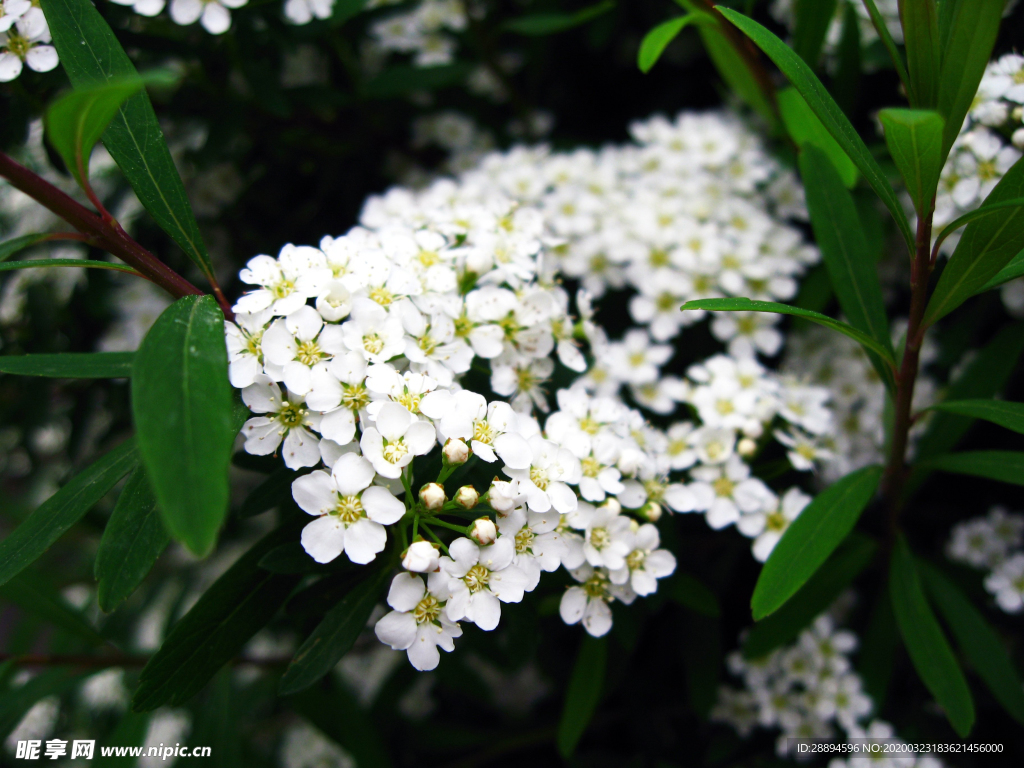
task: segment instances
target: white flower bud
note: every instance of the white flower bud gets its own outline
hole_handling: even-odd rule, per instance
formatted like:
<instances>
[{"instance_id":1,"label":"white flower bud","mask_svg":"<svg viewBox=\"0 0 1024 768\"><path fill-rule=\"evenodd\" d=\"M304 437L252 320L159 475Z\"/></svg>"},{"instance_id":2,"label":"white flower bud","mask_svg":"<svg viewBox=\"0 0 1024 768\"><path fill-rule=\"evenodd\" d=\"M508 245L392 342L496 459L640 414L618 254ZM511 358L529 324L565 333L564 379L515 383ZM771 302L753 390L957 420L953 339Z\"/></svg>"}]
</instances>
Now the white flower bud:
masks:
<instances>
[{"instance_id":1,"label":"white flower bud","mask_svg":"<svg viewBox=\"0 0 1024 768\"><path fill-rule=\"evenodd\" d=\"M502 481L495 477L488 492L488 500L492 508L500 513L507 513L516 507L518 492L517 484L513 482Z\"/></svg>"},{"instance_id":2,"label":"white flower bud","mask_svg":"<svg viewBox=\"0 0 1024 768\"><path fill-rule=\"evenodd\" d=\"M420 500L428 510L434 511L442 508L447 500L443 486L437 483L430 483L425 485L420 489L419 496Z\"/></svg>"},{"instance_id":3,"label":"white flower bud","mask_svg":"<svg viewBox=\"0 0 1024 768\"><path fill-rule=\"evenodd\" d=\"M737 451L741 456L748 457L752 456L756 452L757 446L756 442L749 438L742 438L737 445Z\"/></svg>"},{"instance_id":4,"label":"white flower bud","mask_svg":"<svg viewBox=\"0 0 1024 768\"><path fill-rule=\"evenodd\" d=\"M658 521L662 515L663 511L662 507L660 504L653 502L647 502L641 509L639 514L650 522L653 523Z\"/></svg>"},{"instance_id":5,"label":"white flower bud","mask_svg":"<svg viewBox=\"0 0 1024 768\"><path fill-rule=\"evenodd\" d=\"M448 464L457 465L463 464L468 460L470 451L468 446L462 439L448 439L443 448L444 459Z\"/></svg>"},{"instance_id":6,"label":"white flower bud","mask_svg":"<svg viewBox=\"0 0 1024 768\"><path fill-rule=\"evenodd\" d=\"M614 515L620 514L622 510L621 504L617 498L609 496L606 500L599 508L609 510Z\"/></svg>"},{"instance_id":7,"label":"white flower bud","mask_svg":"<svg viewBox=\"0 0 1024 768\"><path fill-rule=\"evenodd\" d=\"M479 498L479 494L472 485L466 485L459 488L454 498L455 502L460 506L466 509L471 509L477 505Z\"/></svg>"},{"instance_id":8,"label":"white flower bud","mask_svg":"<svg viewBox=\"0 0 1024 768\"><path fill-rule=\"evenodd\" d=\"M494 522L485 516L474 521L473 525L470 531L469 536L481 546L486 546L494 543L497 537L497 530Z\"/></svg>"},{"instance_id":9,"label":"white flower bud","mask_svg":"<svg viewBox=\"0 0 1024 768\"><path fill-rule=\"evenodd\" d=\"M429 542L421 540L412 544L405 552L402 563L403 567L409 571L424 573L436 571L439 566L440 553L436 546Z\"/></svg>"}]
</instances>

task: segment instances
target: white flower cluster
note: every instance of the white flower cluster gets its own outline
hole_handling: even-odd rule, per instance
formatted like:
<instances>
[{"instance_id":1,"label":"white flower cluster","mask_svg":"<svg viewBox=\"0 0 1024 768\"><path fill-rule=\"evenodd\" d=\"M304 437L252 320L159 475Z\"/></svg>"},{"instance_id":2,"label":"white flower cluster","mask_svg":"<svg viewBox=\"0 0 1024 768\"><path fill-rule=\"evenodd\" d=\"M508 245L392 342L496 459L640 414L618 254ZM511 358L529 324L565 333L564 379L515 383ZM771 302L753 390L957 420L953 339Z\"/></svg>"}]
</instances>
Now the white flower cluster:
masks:
<instances>
[{"instance_id":1,"label":"white flower cluster","mask_svg":"<svg viewBox=\"0 0 1024 768\"><path fill-rule=\"evenodd\" d=\"M373 24L371 30L373 48L382 53L398 53L411 54L414 66L427 67L449 64L453 61L458 41L450 33L463 31L469 22L462 0L422 0L407 11L391 15ZM392 4L398 0L371 0L368 9Z\"/></svg>"},{"instance_id":2,"label":"white flower cluster","mask_svg":"<svg viewBox=\"0 0 1024 768\"><path fill-rule=\"evenodd\" d=\"M791 757L788 738L808 739L865 738L898 742L891 724L870 717L873 705L851 663L850 656L857 646L857 637L850 631L837 629L830 614L823 614L791 645L778 648L763 658L748 660L737 650L728 656L727 664L731 672L743 680L744 688L722 686L710 719L731 725L744 738L757 727L781 730L775 749L780 757ZM906 768L940 768L941 762L929 755L916 757L886 758L886 764ZM828 768L859 768L877 764L872 758L832 759Z\"/></svg>"},{"instance_id":3,"label":"white flower cluster","mask_svg":"<svg viewBox=\"0 0 1024 768\"><path fill-rule=\"evenodd\" d=\"M946 549L947 555L950 559L988 572L984 583L987 590L992 593L998 606L1007 613L1019 613L1024 611L1024 515L1008 512L1004 507L992 507L987 516L975 518L961 523L954 527Z\"/></svg>"},{"instance_id":4,"label":"white flower cluster","mask_svg":"<svg viewBox=\"0 0 1024 768\"><path fill-rule=\"evenodd\" d=\"M863 0L842 0L836 4L834 16L827 29L823 50L830 63L834 61L842 38L844 22L848 8L853 8L857 15L860 41L863 49L880 40ZM897 43L903 43L903 33L899 15L899 0L875 0L875 4L889 33ZM779 22L791 30L795 28L795 7L798 0L775 0L770 9L772 16ZM878 67L870 59L864 62L865 68L870 70Z\"/></svg>"},{"instance_id":5,"label":"white flower cluster","mask_svg":"<svg viewBox=\"0 0 1024 768\"><path fill-rule=\"evenodd\" d=\"M47 72L53 70L59 62L56 49L51 45L50 31L42 10L30 0L0 0L0 82L8 82L17 78L22 72L24 65L37 72Z\"/></svg>"},{"instance_id":6,"label":"white flower cluster","mask_svg":"<svg viewBox=\"0 0 1024 768\"><path fill-rule=\"evenodd\" d=\"M187 26L199 21L205 30L211 34L219 35L228 31L231 26L231 10L236 10L246 5L249 0L170 0L169 15L177 25ZM117 4L131 7L136 13L148 17L154 17L160 14L167 4L167 0L111 0ZM316 0L289 0L285 10L288 15L288 7L296 2L313 4ZM333 6L333 0L319 0L318 6L323 3Z\"/></svg>"}]
</instances>

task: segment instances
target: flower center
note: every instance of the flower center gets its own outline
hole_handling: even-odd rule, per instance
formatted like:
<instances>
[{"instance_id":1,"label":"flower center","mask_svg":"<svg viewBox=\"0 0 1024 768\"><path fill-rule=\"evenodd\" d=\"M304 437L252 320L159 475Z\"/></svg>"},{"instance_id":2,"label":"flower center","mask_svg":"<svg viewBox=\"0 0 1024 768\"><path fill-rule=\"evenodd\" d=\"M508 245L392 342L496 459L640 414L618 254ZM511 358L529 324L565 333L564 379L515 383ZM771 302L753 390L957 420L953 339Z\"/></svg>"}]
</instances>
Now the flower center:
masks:
<instances>
[{"instance_id":1,"label":"flower center","mask_svg":"<svg viewBox=\"0 0 1024 768\"><path fill-rule=\"evenodd\" d=\"M727 415L735 411L735 407L731 400L725 399L719 399L716 404L716 409L720 415Z\"/></svg>"},{"instance_id":2,"label":"flower center","mask_svg":"<svg viewBox=\"0 0 1024 768\"><path fill-rule=\"evenodd\" d=\"M321 350L316 340L310 340L298 345L296 359L301 363L307 366L312 366L321 360L325 355Z\"/></svg>"},{"instance_id":3,"label":"flower center","mask_svg":"<svg viewBox=\"0 0 1024 768\"><path fill-rule=\"evenodd\" d=\"M299 404L292 404L287 401L283 401L282 406L276 417L279 422L284 426L289 429L301 426L303 424L308 411Z\"/></svg>"},{"instance_id":4,"label":"flower center","mask_svg":"<svg viewBox=\"0 0 1024 768\"><path fill-rule=\"evenodd\" d=\"M977 170L978 176L984 181L991 180L997 176L997 170L994 162L990 161L983 161L978 163Z\"/></svg>"},{"instance_id":5,"label":"flower center","mask_svg":"<svg viewBox=\"0 0 1024 768\"><path fill-rule=\"evenodd\" d=\"M606 600L608 599L607 578L596 572L582 584L582 587L589 598Z\"/></svg>"},{"instance_id":6,"label":"flower center","mask_svg":"<svg viewBox=\"0 0 1024 768\"><path fill-rule=\"evenodd\" d=\"M611 542L612 538L606 527L598 527L591 530L590 537L590 541L594 548L600 550L608 546Z\"/></svg>"},{"instance_id":7,"label":"flower center","mask_svg":"<svg viewBox=\"0 0 1024 768\"><path fill-rule=\"evenodd\" d=\"M416 606L413 611L413 615L418 625L436 622L440 615L442 605L436 598L427 593Z\"/></svg>"},{"instance_id":8,"label":"flower center","mask_svg":"<svg viewBox=\"0 0 1024 768\"><path fill-rule=\"evenodd\" d=\"M375 332L363 336L363 346L366 351L371 354L380 354L384 347L384 340Z\"/></svg>"},{"instance_id":9,"label":"flower center","mask_svg":"<svg viewBox=\"0 0 1024 768\"><path fill-rule=\"evenodd\" d=\"M382 306L389 306L394 300L394 295L385 287L381 286L376 288L375 288L369 292L369 298Z\"/></svg>"},{"instance_id":10,"label":"flower center","mask_svg":"<svg viewBox=\"0 0 1024 768\"><path fill-rule=\"evenodd\" d=\"M342 384L343 392L341 398L341 405L355 411L361 410L367 406L371 399L369 393L364 384L360 383L359 384L351 385Z\"/></svg>"},{"instance_id":11,"label":"flower center","mask_svg":"<svg viewBox=\"0 0 1024 768\"><path fill-rule=\"evenodd\" d=\"M425 334L418 339L418 347L428 356L434 353L438 345L436 341L428 334Z\"/></svg>"},{"instance_id":12,"label":"flower center","mask_svg":"<svg viewBox=\"0 0 1024 768\"><path fill-rule=\"evenodd\" d=\"M530 553L535 535L531 528L524 526L515 536L515 550L517 554Z\"/></svg>"},{"instance_id":13,"label":"flower center","mask_svg":"<svg viewBox=\"0 0 1024 768\"><path fill-rule=\"evenodd\" d=\"M390 463L395 464L399 462L408 454L409 449L400 438L397 442L389 443L383 448L383 458Z\"/></svg>"},{"instance_id":14,"label":"flower center","mask_svg":"<svg viewBox=\"0 0 1024 768\"><path fill-rule=\"evenodd\" d=\"M732 495L735 485L731 480L726 477L720 477L712 483L713 488L716 494L721 497L727 497Z\"/></svg>"},{"instance_id":15,"label":"flower center","mask_svg":"<svg viewBox=\"0 0 1024 768\"><path fill-rule=\"evenodd\" d=\"M788 526L788 521L781 511L776 511L766 517L766 529L771 531L778 532L784 531Z\"/></svg>"},{"instance_id":16,"label":"flower center","mask_svg":"<svg viewBox=\"0 0 1024 768\"><path fill-rule=\"evenodd\" d=\"M273 285L270 289L276 300L277 299L282 299L290 295L294 290L294 283L286 278L282 278L280 281Z\"/></svg>"},{"instance_id":17,"label":"flower center","mask_svg":"<svg viewBox=\"0 0 1024 768\"><path fill-rule=\"evenodd\" d=\"M263 330L260 330L251 334L246 334L246 348L249 353L255 357L260 358L262 354L261 345Z\"/></svg>"},{"instance_id":18,"label":"flower center","mask_svg":"<svg viewBox=\"0 0 1024 768\"><path fill-rule=\"evenodd\" d=\"M666 487L665 484L655 479L651 479L642 482L647 494L648 500L655 503L661 503L663 499Z\"/></svg>"},{"instance_id":19,"label":"flower center","mask_svg":"<svg viewBox=\"0 0 1024 768\"><path fill-rule=\"evenodd\" d=\"M647 554L642 550L635 550L629 554L626 559L626 563L630 570L637 570L642 568Z\"/></svg>"},{"instance_id":20,"label":"flower center","mask_svg":"<svg viewBox=\"0 0 1024 768\"><path fill-rule=\"evenodd\" d=\"M477 564L470 568L463 578L463 580L471 594L478 592L486 588L490 577L491 572L484 566Z\"/></svg>"},{"instance_id":21,"label":"flower center","mask_svg":"<svg viewBox=\"0 0 1024 768\"><path fill-rule=\"evenodd\" d=\"M7 40L5 44L7 49L13 54L17 56L24 61L26 56L32 45L30 41L12 29L7 32Z\"/></svg>"},{"instance_id":22,"label":"flower center","mask_svg":"<svg viewBox=\"0 0 1024 768\"><path fill-rule=\"evenodd\" d=\"M359 496L340 496L335 508L331 513L341 521L347 525L353 524L364 516L364 510Z\"/></svg>"},{"instance_id":23,"label":"flower center","mask_svg":"<svg viewBox=\"0 0 1024 768\"><path fill-rule=\"evenodd\" d=\"M485 419L474 421L473 438L471 439L487 444L491 444L496 436L496 432Z\"/></svg>"},{"instance_id":24,"label":"flower center","mask_svg":"<svg viewBox=\"0 0 1024 768\"><path fill-rule=\"evenodd\" d=\"M408 410L412 413L419 413L419 409L421 398L419 394L407 391L406 391L397 398L397 402L404 406Z\"/></svg>"},{"instance_id":25,"label":"flower center","mask_svg":"<svg viewBox=\"0 0 1024 768\"><path fill-rule=\"evenodd\" d=\"M422 266L428 268L439 263L440 261L440 257L436 251L424 250L418 254L418 260Z\"/></svg>"},{"instance_id":26,"label":"flower center","mask_svg":"<svg viewBox=\"0 0 1024 768\"><path fill-rule=\"evenodd\" d=\"M635 352L630 354L628 358L629 365L633 367L639 367L645 363L645 355L641 352Z\"/></svg>"},{"instance_id":27,"label":"flower center","mask_svg":"<svg viewBox=\"0 0 1024 768\"><path fill-rule=\"evenodd\" d=\"M543 491L547 488L549 482L546 471L536 468L531 468L530 473L530 479L536 487Z\"/></svg>"},{"instance_id":28,"label":"flower center","mask_svg":"<svg viewBox=\"0 0 1024 768\"><path fill-rule=\"evenodd\" d=\"M591 435L597 434L600 428L600 424L595 419L588 415L579 421L579 428L584 432Z\"/></svg>"},{"instance_id":29,"label":"flower center","mask_svg":"<svg viewBox=\"0 0 1024 768\"><path fill-rule=\"evenodd\" d=\"M658 299L656 301L656 307L659 312L668 312L674 310L677 300L673 294L665 292L659 295Z\"/></svg>"},{"instance_id":30,"label":"flower center","mask_svg":"<svg viewBox=\"0 0 1024 768\"><path fill-rule=\"evenodd\" d=\"M663 249L659 249L652 249L649 255L649 264L655 268L667 267L670 262L668 253Z\"/></svg>"},{"instance_id":31,"label":"flower center","mask_svg":"<svg viewBox=\"0 0 1024 768\"><path fill-rule=\"evenodd\" d=\"M602 465L592 456L584 458L581 462L581 465L584 476L592 478L596 478L602 469Z\"/></svg>"}]
</instances>

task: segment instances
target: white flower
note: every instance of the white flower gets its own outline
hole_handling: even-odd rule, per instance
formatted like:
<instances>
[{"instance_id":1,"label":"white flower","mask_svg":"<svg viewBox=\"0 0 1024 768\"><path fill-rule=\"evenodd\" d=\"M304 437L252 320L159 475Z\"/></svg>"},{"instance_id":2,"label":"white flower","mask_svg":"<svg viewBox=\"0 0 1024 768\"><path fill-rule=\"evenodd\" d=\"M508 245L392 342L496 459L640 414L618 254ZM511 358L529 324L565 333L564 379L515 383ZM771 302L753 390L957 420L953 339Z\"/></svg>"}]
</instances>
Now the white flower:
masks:
<instances>
[{"instance_id":1,"label":"white flower","mask_svg":"<svg viewBox=\"0 0 1024 768\"><path fill-rule=\"evenodd\" d=\"M529 467L532 453L526 440L515 432L519 421L509 404L498 401L488 404L484 396L462 389L453 395L447 408L440 420L439 431L446 438L459 438L469 441L474 454L491 464L499 458L511 469L521 469Z\"/></svg>"},{"instance_id":2,"label":"white flower","mask_svg":"<svg viewBox=\"0 0 1024 768\"><path fill-rule=\"evenodd\" d=\"M321 315L312 307L302 306L285 317L272 322L262 336L262 349L265 361L265 371L274 378L283 381L290 391L303 395L308 394L313 385L312 368L319 363L345 351L338 325L324 325Z\"/></svg>"},{"instance_id":3,"label":"white flower","mask_svg":"<svg viewBox=\"0 0 1024 768\"><path fill-rule=\"evenodd\" d=\"M612 501L598 507L585 503L580 503L577 510L568 516L569 525L584 532L584 540L583 549L587 562L594 567L606 566L610 569L619 569L625 566L625 559L634 546L635 538L630 526L630 519L618 513L621 508L617 502Z\"/></svg>"},{"instance_id":4,"label":"white flower","mask_svg":"<svg viewBox=\"0 0 1024 768\"><path fill-rule=\"evenodd\" d=\"M218 35L227 31L231 25L231 17L229 9L236 9L245 5L248 0L171 0L170 13L172 20L179 25L190 25L199 20L204 28L211 34Z\"/></svg>"},{"instance_id":5,"label":"white flower","mask_svg":"<svg viewBox=\"0 0 1024 768\"><path fill-rule=\"evenodd\" d=\"M498 534L497 528L494 522L488 517L482 517L474 521L469 533L469 537L480 546L488 546L494 543L497 538Z\"/></svg>"},{"instance_id":6,"label":"white flower","mask_svg":"<svg viewBox=\"0 0 1024 768\"><path fill-rule=\"evenodd\" d=\"M589 565L585 564L570 571L573 578L580 582L580 586L569 587L563 595L560 604L560 615L564 622L570 625L582 622L585 629L591 636L600 637L608 633L612 625L612 614L609 603L616 598L629 605L636 597L629 586L616 586L611 583L603 569L595 569Z\"/></svg>"},{"instance_id":7,"label":"white flower","mask_svg":"<svg viewBox=\"0 0 1024 768\"><path fill-rule=\"evenodd\" d=\"M435 431L433 425L428 422L415 420L409 411L396 403L386 403L379 411L374 426L365 430L360 440L360 446L363 454L372 464L377 473L386 478L397 478L401 476L402 469L410 464L415 456L427 454L435 445Z\"/></svg>"},{"instance_id":8,"label":"white flower","mask_svg":"<svg viewBox=\"0 0 1024 768\"><path fill-rule=\"evenodd\" d=\"M0 4L0 32L6 32L27 12L33 7L30 0L3 0Z\"/></svg>"},{"instance_id":9,"label":"white flower","mask_svg":"<svg viewBox=\"0 0 1024 768\"><path fill-rule=\"evenodd\" d=\"M0 32L0 82L8 82L17 79L26 63L32 71L47 72L55 68L59 62L56 50L50 43L51 39L49 29L41 15L30 14L31 9L26 9L20 17L15 17L13 11L8 15L0 16L0 20L16 18L13 29L8 23L5 31ZM11 4L16 9L20 8L19 4Z\"/></svg>"},{"instance_id":10,"label":"white flower","mask_svg":"<svg viewBox=\"0 0 1024 768\"><path fill-rule=\"evenodd\" d=\"M422 577L407 573L398 574L393 580L387 599L388 604L394 609L379 620L375 626L375 632L379 640L397 650L406 650L410 662L416 670L427 671L435 669L439 662L438 646L447 652L454 650L454 639L462 635L461 627L447 618L444 612L445 602L448 598L447 577L443 572L431 573L425 585Z\"/></svg>"},{"instance_id":11,"label":"white flower","mask_svg":"<svg viewBox=\"0 0 1024 768\"><path fill-rule=\"evenodd\" d=\"M793 521L812 499L796 487L787 491L775 509L770 511L764 508L743 514L737 522L737 528L745 535L755 539L752 549L755 558L761 562L765 562L777 543Z\"/></svg>"},{"instance_id":12,"label":"white flower","mask_svg":"<svg viewBox=\"0 0 1024 768\"><path fill-rule=\"evenodd\" d=\"M311 431L317 429L320 423L321 415L306 408L300 396L283 398L280 388L266 375L260 374L255 377L254 383L242 390L242 400L254 413L267 415L248 419L241 432L246 436L245 451L255 455L268 455L274 452L284 442L283 459L290 469L315 466L320 460L318 442Z\"/></svg>"},{"instance_id":13,"label":"white flower","mask_svg":"<svg viewBox=\"0 0 1024 768\"><path fill-rule=\"evenodd\" d=\"M237 312L257 313L270 308L273 315L287 315L305 305L307 299L316 297L331 274L326 265L326 258L322 252L314 248L288 244L283 247L277 259L266 255L255 256L239 274L243 282L261 287L242 296L233 308ZM175 0L175 2L196 3L202 6L201 0Z\"/></svg>"},{"instance_id":14,"label":"white flower","mask_svg":"<svg viewBox=\"0 0 1024 768\"><path fill-rule=\"evenodd\" d=\"M750 468L735 454L723 465L697 467L690 471L694 480L688 487L697 499L697 509L706 512L707 523L716 530L740 521L740 513L750 514L774 507L777 498L760 479L750 477Z\"/></svg>"},{"instance_id":15,"label":"white flower","mask_svg":"<svg viewBox=\"0 0 1024 768\"><path fill-rule=\"evenodd\" d=\"M511 564L515 553L512 539L500 536L492 545L481 547L468 538L457 538L449 547L450 557L441 558L441 568L449 577L448 585L451 595L446 606L447 617L452 621L467 620L486 631L494 630L500 619L500 602L518 602L522 600L528 577L519 568Z\"/></svg>"},{"instance_id":16,"label":"white flower","mask_svg":"<svg viewBox=\"0 0 1024 768\"><path fill-rule=\"evenodd\" d=\"M375 476L372 465L366 459L352 452L343 456L337 461L331 474L318 470L294 480L291 491L297 504L306 512L320 518L304 527L301 538L302 547L319 563L331 562L345 551L352 562L362 564L372 561L386 544L385 526L399 521L405 513L405 506L384 487L371 485Z\"/></svg>"},{"instance_id":17,"label":"white flower","mask_svg":"<svg viewBox=\"0 0 1024 768\"><path fill-rule=\"evenodd\" d=\"M388 313L384 308L372 300L362 297L358 297L353 300L351 318L341 326L344 342L347 348L361 354L370 363L384 363L402 353L405 347L405 340L401 319Z\"/></svg>"},{"instance_id":18,"label":"white flower","mask_svg":"<svg viewBox=\"0 0 1024 768\"><path fill-rule=\"evenodd\" d=\"M440 552L434 544L421 540L410 545L403 558L402 565L406 570L423 573L437 571L439 564Z\"/></svg>"},{"instance_id":19,"label":"white flower","mask_svg":"<svg viewBox=\"0 0 1024 768\"><path fill-rule=\"evenodd\" d=\"M505 474L517 480L519 491L525 494L529 508L536 512L546 512L553 508L560 513L572 512L577 507L577 497L570 485L577 485L582 477L580 462L571 452L536 434L528 441L533 457L529 468L521 469L503 468Z\"/></svg>"},{"instance_id":20,"label":"white flower","mask_svg":"<svg viewBox=\"0 0 1024 768\"><path fill-rule=\"evenodd\" d=\"M229 362L229 378L232 386L242 389L252 384L258 374L263 373L263 363L262 340L266 324L271 315L268 309L254 314L242 312L236 313L234 323L225 320L225 325Z\"/></svg>"},{"instance_id":21,"label":"white flower","mask_svg":"<svg viewBox=\"0 0 1024 768\"><path fill-rule=\"evenodd\" d=\"M1024 608L1024 553L1017 553L999 564L985 580L985 588L995 596L996 602L1002 610L1008 613L1020 613Z\"/></svg>"},{"instance_id":22,"label":"white flower","mask_svg":"<svg viewBox=\"0 0 1024 768\"><path fill-rule=\"evenodd\" d=\"M613 584L621 585L628 583L637 595L644 596L655 593L657 589L657 580L671 575L676 570L676 559L672 553L664 549L659 549L660 539L657 528L651 523L641 525L636 531L633 550L626 556L623 568L609 570L609 578Z\"/></svg>"},{"instance_id":23,"label":"white flower","mask_svg":"<svg viewBox=\"0 0 1024 768\"><path fill-rule=\"evenodd\" d=\"M319 427L323 437L342 445L349 443L355 436L357 416L368 409L372 397L366 385L366 363L362 356L355 352L349 352L335 357L328 362L315 365L310 372L311 389L306 396L308 406L325 413Z\"/></svg>"},{"instance_id":24,"label":"white flower","mask_svg":"<svg viewBox=\"0 0 1024 768\"><path fill-rule=\"evenodd\" d=\"M553 572L558 568L567 553L567 546L564 535L558 530L561 519L560 515L554 511L539 513L519 507L503 515L498 516L498 529L503 537L509 537L514 541L515 553L513 564L519 567L527 576L526 591L532 591L539 582L541 572Z\"/></svg>"},{"instance_id":25,"label":"white flower","mask_svg":"<svg viewBox=\"0 0 1024 768\"><path fill-rule=\"evenodd\" d=\"M303 25L309 23L313 18L322 19L329 19L332 13L335 0L287 0L284 7L284 13L287 19L296 25Z\"/></svg>"}]
</instances>

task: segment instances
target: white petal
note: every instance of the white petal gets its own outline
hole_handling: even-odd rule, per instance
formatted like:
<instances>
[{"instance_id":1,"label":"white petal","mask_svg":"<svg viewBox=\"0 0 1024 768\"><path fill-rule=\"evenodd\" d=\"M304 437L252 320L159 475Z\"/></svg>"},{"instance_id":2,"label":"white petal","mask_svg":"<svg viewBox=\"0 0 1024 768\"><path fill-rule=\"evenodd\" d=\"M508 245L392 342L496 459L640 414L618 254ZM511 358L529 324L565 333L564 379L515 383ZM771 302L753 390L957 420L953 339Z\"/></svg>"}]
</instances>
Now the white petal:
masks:
<instances>
[{"instance_id":1,"label":"white petal","mask_svg":"<svg viewBox=\"0 0 1024 768\"><path fill-rule=\"evenodd\" d=\"M286 466L291 469L296 469L314 466L320 462L319 441L306 428L299 427L290 429L285 437L282 454Z\"/></svg>"},{"instance_id":2,"label":"white petal","mask_svg":"<svg viewBox=\"0 0 1024 768\"><path fill-rule=\"evenodd\" d=\"M364 564L371 562L375 557L375 555L383 550L386 544L387 537L385 529L380 524L364 518L359 520L348 527L345 540L345 550L349 558L353 563Z\"/></svg>"},{"instance_id":3,"label":"white petal","mask_svg":"<svg viewBox=\"0 0 1024 768\"><path fill-rule=\"evenodd\" d=\"M216 35L222 34L230 28L231 24L231 18L230 13L224 6L217 2L209 2L204 9L201 22L203 27L210 33Z\"/></svg>"},{"instance_id":4,"label":"white petal","mask_svg":"<svg viewBox=\"0 0 1024 768\"><path fill-rule=\"evenodd\" d=\"M435 669L438 665L440 656L437 647L438 636L443 634L443 629L433 624L424 624L418 628L415 641L408 647L407 654L410 662L414 668L420 671L429 671Z\"/></svg>"},{"instance_id":5,"label":"white petal","mask_svg":"<svg viewBox=\"0 0 1024 768\"><path fill-rule=\"evenodd\" d=\"M17 78L21 73L23 66L21 59L17 56L7 51L0 53L0 82L8 82Z\"/></svg>"},{"instance_id":6,"label":"white petal","mask_svg":"<svg viewBox=\"0 0 1024 768\"><path fill-rule=\"evenodd\" d=\"M193 23L198 20L203 13L204 6L201 0L172 0L170 8L170 14L174 22L180 25L188 25Z\"/></svg>"},{"instance_id":7,"label":"white petal","mask_svg":"<svg viewBox=\"0 0 1024 768\"><path fill-rule=\"evenodd\" d=\"M409 427L412 420L412 415L407 409L397 403L389 402L383 405L378 413L375 426L378 432L390 442L401 438Z\"/></svg>"},{"instance_id":8,"label":"white petal","mask_svg":"<svg viewBox=\"0 0 1024 768\"><path fill-rule=\"evenodd\" d=\"M388 604L397 611L409 612L420 602L426 592L425 585L421 577L408 573L402 573L395 576L390 587L387 599Z\"/></svg>"},{"instance_id":9,"label":"white petal","mask_svg":"<svg viewBox=\"0 0 1024 768\"><path fill-rule=\"evenodd\" d=\"M498 436L493 442L495 452L507 466L513 469L525 469L530 466L532 459L532 453L526 440L518 434L507 433Z\"/></svg>"},{"instance_id":10,"label":"white petal","mask_svg":"<svg viewBox=\"0 0 1024 768\"><path fill-rule=\"evenodd\" d=\"M37 72L47 72L53 70L59 62L57 51L53 46L47 45L35 45L26 53L26 62L30 68Z\"/></svg>"},{"instance_id":11,"label":"white petal","mask_svg":"<svg viewBox=\"0 0 1024 768\"><path fill-rule=\"evenodd\" d=\"M473 622L482 630L490 631L496 628L500 620L501 610L501 604L497 597L486 590L473 594L470 599L470 609L467 615L467 619Z\"/></svg>"},{"instance_id":12,"label":"white petal","mask_svg":"<svg viewBox=\"0 0 1024 768\"><path fill-rule=\"evenodd\" d=\"M583 625L588 633L594 637L600 637L606 634L611 629L612 623L612 615L610 607L602 600L597 599L589 601L583 620Z\"/></svg>"},{"instance_id":13,"label":"white petal","mask_svg":"<svg viewBox=\"0 0 1024 768\"><path fill-rule=\"evenodd\" d=\"M368 517L372 520L383 525L389 525L398 522L405 513L405 505L385 488L378 486L373 486L364 491L361 498Z\"/></svg>"},{"instance_id":14,"label":"white petal","mask_svg":"<svg viewBox=\"0 0 1024 768\"><path fill-rule=\"evenodd\" d=\"M330 562L337 558L344 550L346 533L344 527L328 514L312 522L303 529L301 536L301 543L306 552L315 560L320 563Z\"/></svg>"},{"instance_id":15,"label":"white petal","mask_svg":"<svg viewBox=\"0 0 1024 768\"><path fill-rule=\"evenodd\" d=\"M563 595L561 600L559 609L561 617L565 623L571 625L579 622L583 617L587 604L588 599L584 590L580 587L570 587Z\"/></svg>"},{"instance_id":16,"label":"white petal","mask_svg":"<svg viewBox=\"0 0 1024 768\"><path fill-rule=\"evenodd\" d=\"M335 483L327 472L318 470L297 479L292 483L292 496L299 507L309 514L316 515L324 515L334 509L338 501Z\"/></svg>"},{"instance_id":17,"label":"white petal","mask_svg":"<svg viewBox=\"0 0 1024 768\"><path fill-rule=\"evenodd\" d=\"M342 456L333 467L332 474L340 494L344 496L352 496L367 488L375 477L375 472L370 462L365 458L354 453L349 453Z\"/></svg>"},{"instance_id":18,"label":"white petal","mask_svg":"<svg viewBox=\"0 0 1024 768\"><path fill-rule=\"evenodd\" d=\"M379 640L395 650L403 650L410 647L416 639L417 629L417 622L411 614L391 611L380 619L375 626L375 633Z\"/></svg>"}]
</instances>

